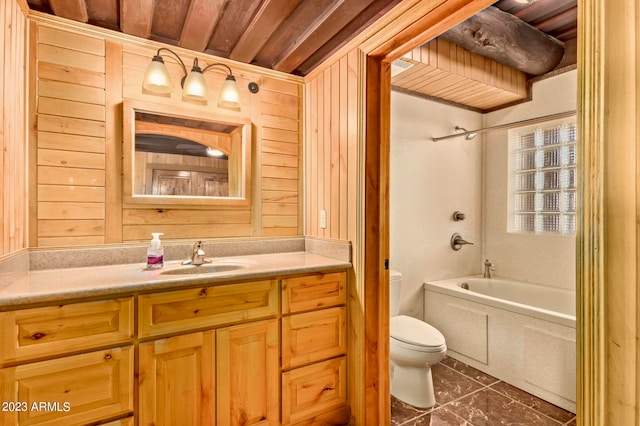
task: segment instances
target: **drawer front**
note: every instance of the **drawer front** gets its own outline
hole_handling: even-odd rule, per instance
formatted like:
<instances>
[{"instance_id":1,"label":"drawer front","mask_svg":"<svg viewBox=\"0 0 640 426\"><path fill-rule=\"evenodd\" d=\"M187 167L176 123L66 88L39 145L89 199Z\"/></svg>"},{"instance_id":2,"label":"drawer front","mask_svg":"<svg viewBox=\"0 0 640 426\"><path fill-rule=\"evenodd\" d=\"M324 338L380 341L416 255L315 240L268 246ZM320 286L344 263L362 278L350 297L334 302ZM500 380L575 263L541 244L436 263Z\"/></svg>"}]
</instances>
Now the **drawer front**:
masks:
<instances>
[{"instance_id":1,"label":"drawer front","mask_svg":"<svg viewBox=\"0 0 640 426\"><path fill-rule=\"evenodd\" d=\"M332 410L338 407L346 405L346 357L341 357L282 373L282 424L296 423L301 421Z\"/></svg>"},{"instance_id":2,"label":"drawer front","mask_svg":"<svg viewBox=\"0 0 640 426\"><path fill-rule=\"evenodd\" d=\"M221 285L212 287L157 293L139 296L139 321L138 334L141 338L208 327L245 320L262 318L276 315L278 311L278 280L266 280L264 281Z\"/></svg>"},{"instance_id":3,"label":"drawer front","mask_svg":"<svg viewBox=\"0 0 640 426\"><path fill-rule=\"evenodd\" d=\"M88 424L104 419L133 413L133 394L134 352L132 346L95 352L7 368L0 370L0 383L2 383L2 401L10 401L26 405L24 410L9 412L0 410L0 425L54 425L67 426Z\"/></svg>"},{"instance_id":4,"label":"drawer front","mask_svg":"<svg viewBox=\"0 0 640 426\"><path fill-rule=\"evenodd\" d=\"M282 368L287 369L333 357L346 354L346 310L343 306L287 316L282 318Z\"/></svg>"},{"instance_id":5,"label":"drawer front","mask_svg":"<svg viewBox=\"0 0 640 426\"><path fill-rule=\"evenodd\" d=\"M133 337L133 297L119 299L68 304L4 312L0 313L0 322L3 332L0 338L0 364L46 357L80 350L91 349L106 345L131 342Z\"/></svg>"},{"instance_id":6,"label":"drawer front","mask_svg":"<svg viewBox=\"0 0 640 426\"><path fill-rule=\"evenodd\" d=\"M283 313L289 313L340 305L346 302L346 272L336 272L338 273L319 274L315 274L307 276L284 279L282 280L283 290Z\"/></svg>"}]
</instances>

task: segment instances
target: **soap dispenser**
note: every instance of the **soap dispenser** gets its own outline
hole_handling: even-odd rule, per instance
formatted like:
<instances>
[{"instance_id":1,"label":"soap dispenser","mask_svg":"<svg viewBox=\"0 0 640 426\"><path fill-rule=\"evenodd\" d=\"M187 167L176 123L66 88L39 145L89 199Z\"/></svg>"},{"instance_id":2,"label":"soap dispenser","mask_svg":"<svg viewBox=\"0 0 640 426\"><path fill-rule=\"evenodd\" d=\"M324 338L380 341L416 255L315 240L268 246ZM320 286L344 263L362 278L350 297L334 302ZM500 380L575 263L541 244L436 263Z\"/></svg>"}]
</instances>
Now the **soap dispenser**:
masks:
<instances>
[{"instance_id":1,"label":"soap dispenser","mask_svg":"<svg viewBox=\"0 0 640 426\"><path fill-rule=\"evenodd\" d=\"M152 237L153 237L151 241L150 246L147 250L147 269L151 270L155 269L159 269L163 267L163 260L164 250L161 244L160 237L164 233L151 233Z\"/></svg>"}]
</instances>

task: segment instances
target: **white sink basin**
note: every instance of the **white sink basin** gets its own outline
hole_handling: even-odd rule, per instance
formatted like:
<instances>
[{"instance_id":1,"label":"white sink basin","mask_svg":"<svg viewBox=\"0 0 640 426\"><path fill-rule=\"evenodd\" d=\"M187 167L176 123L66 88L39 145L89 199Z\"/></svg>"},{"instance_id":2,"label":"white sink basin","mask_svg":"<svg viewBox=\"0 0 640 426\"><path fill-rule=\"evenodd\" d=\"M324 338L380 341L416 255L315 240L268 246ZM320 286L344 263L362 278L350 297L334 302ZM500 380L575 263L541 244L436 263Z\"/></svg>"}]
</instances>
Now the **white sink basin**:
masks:
<instances>
[{"instance_id":1,"label":"white sink basin","mask_svg":"<svg viewBox=\"0 0 640 426\"><path fill-rule=\"evenodd\" d=\"M171 269L167 269L161 272L161 275L181 275L204 274L213 274L247 268L247 265L236 263L209 263L201 265L186 265Z\"/></svg>"}]
</instances>

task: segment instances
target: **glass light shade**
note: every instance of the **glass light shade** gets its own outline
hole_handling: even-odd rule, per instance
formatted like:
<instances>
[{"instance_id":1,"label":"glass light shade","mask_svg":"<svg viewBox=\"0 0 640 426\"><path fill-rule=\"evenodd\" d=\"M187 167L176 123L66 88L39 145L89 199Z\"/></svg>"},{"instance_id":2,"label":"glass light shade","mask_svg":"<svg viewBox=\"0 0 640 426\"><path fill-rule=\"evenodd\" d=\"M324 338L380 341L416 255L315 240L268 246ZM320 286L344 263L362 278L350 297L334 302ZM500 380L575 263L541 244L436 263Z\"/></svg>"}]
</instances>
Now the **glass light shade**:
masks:
<instances>
[{"instance_id":1,"label":"glass light shade","mask_svg":"<svg viewBox=\"0 0 640 426\"><path fill-rule=\"evenodd\" d=\"M201 71L195 70L192 69L184 82L182 94L183 98L192 100L201 101L207 101L208 97L208 89L205 80Z\"/></svg>"},{"instance_id":2,"label":"glass light shade","mask_svg":"<svg viewBox=\"0 0 640 426\"><path fill-rule=\"evenodd\" d=\"M240 97L235 78L231 75L228 75L222 87L219 95L218 104L220 107L231 108L240 108Z\"/></svg>"},{"instance_id":3,"label":"glass light shade","mask_svg":"<svg viewBox=\"0 0 640 426\"><path fill-rule=\"evenodd\" d=\"M173 86L169 73L161 57L155 56L146 69L143 81L143 88L150 92L160 94L167 94L172 92Z\"/></svg>"},{"instance_id":4,"label":"glass light shade","mask_svg":"<svg viewBox=\"0 0 640 426\"><path fill-rule=\"evenodd\" d=\"M208 156L215 157L222 157L226 154L220 150L209 147L206 148L206 153Z\"/></svg>"}]
</instances>

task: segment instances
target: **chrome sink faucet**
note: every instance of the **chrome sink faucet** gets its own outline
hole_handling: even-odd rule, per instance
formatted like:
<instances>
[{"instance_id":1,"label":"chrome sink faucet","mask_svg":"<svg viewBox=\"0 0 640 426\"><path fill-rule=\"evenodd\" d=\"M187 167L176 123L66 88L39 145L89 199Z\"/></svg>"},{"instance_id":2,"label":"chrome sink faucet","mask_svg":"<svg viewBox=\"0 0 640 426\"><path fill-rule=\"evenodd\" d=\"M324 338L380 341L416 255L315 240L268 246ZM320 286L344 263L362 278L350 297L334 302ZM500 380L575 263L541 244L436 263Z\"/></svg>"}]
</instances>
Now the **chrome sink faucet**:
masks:
<instances>
[{"instance_id":1,"label":"chrome sink faucet","mask_svg":"<svg viewBox=\"0 0 640 426\"><path fill-rule=\"evenodd\" d=\"M484 262L484 273L483 278L491 279L492 277L492 271L496 270L495 269L492 262L487 259Z\"/></svg>"},{"instance_id":2,"label":"chrome sink faucet","mask_svg":"<svg viewBox=\"0 0 640 426\"><path fill-rule=\"evenodd\" d=\"M183 262L184 266L189 264L197 266L207 263L209 263L212 261L205 259L205 253L203 249L203 241L197 241L193 246L193 250L192 254L191 259L188 259Z\"/></svg>"}]
</instances>

